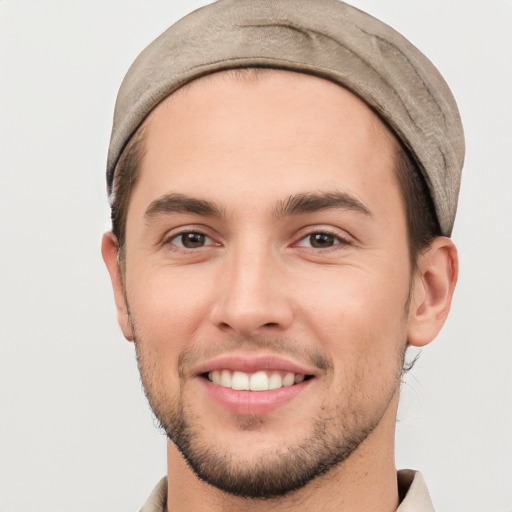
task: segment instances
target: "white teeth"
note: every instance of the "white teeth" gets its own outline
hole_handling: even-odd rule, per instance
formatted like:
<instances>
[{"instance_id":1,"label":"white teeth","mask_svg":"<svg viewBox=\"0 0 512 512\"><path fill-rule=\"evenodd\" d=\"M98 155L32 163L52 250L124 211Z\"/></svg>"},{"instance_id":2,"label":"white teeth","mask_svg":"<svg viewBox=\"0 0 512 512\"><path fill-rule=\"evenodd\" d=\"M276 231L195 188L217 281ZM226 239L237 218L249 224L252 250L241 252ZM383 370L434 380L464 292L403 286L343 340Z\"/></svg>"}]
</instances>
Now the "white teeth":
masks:
<instances>
[{"instance_id":1,"label":"white teeth","mask_svg":"<svg viewBox=\"0 0 512 512\"><path fill-rule=\"evenodd\" d=\"M224 387L231 387L232 379L232 375L230 371L225 369L226 370L222 370L221 374L220 385Z\"/></svg>"},{"instance_id":2,"label":"white teeth","mask_svg":"<svg viewBox=\"0 0 512 512\"><path fill-rule=\"evenodd\" d=\"M290 386L294 384L295 380L295 375L292 373L287 373L283 379L283 386Z\"/></svg>"},{"instance_id":3,"label":"white teeth","mask_svg":"<svg viewBox=\"0 0 512 512\"><path fill-rule=\"evenodd\" d=\"M261 391L268 390L268 383L269 379L265 371L260 371L255 373L250 376L250 390L255 391Z\"/></svg>"},{"instance_id":4,"label":"white teeth","mask_svg":"<svg viewBox=\"0 0 512 512\"><path fill-rule=\"evenodd\" d=\"M218 371L214 371L210 373L210 379L216 384L220 384L220 372Z\"/></svg>"},{"instance_id":5,"label":"white teeth","mask_svg":"<svg viewBox=\"0 0 512 512\"><path fill-rule=\"evenodd\" d=\"M243 372L235 371L232 376L231 388L237 390L249 390L249 376L248 374Z\"/></svg>"},{"instance_id":6,"label":"white teeth","mask_svg":"<svg viewBox=\"0 0 512 512\"><path fill-rule=\"evenodd\" d=\"M283 385L283 381L281 375L277 372L273 372L270 377L269 380L269 387L268 389L272 390L281 388Z\"/></svg>"},{"instance_id":7,"label":"white teeth","mask_svg":"<svg viewBox=\"0 0 512 512\"><path fill-rule=\"evenodd\" d=\"M241 390L262 391L279 389L282 387L286 387L303 382L305 378L305 375L289 372L285 374L277 371L269 372L263 370L250 374L239 371L233 371L226 369L209 372L208 377L211 382L218 385L236 390Z\"/></svg>"}]
</instances>

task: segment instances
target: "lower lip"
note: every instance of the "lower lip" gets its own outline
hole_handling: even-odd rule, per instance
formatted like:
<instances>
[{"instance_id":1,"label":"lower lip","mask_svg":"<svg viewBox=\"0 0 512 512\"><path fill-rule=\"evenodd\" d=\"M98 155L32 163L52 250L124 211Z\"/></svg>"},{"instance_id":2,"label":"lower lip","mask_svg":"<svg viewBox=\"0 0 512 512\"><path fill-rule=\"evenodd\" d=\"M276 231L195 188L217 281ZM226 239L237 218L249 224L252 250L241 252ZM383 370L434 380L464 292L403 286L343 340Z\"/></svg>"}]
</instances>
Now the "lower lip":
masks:
<instances>
[{"instance_id":1,"label":"lower lip","mask_svg":"<svg viewBox=\"0 0 512 512\"><path fill-rule=\"evenodd\" d=\"M206 379L202 378L201 379L208 394L224 408L233 413L243 415L260 415L269 413L281 407L290 402L309 387L314 379L310 379L294 385L266 391L240 391L218 385L213 383Z\"/></svg>"}]
</instances>

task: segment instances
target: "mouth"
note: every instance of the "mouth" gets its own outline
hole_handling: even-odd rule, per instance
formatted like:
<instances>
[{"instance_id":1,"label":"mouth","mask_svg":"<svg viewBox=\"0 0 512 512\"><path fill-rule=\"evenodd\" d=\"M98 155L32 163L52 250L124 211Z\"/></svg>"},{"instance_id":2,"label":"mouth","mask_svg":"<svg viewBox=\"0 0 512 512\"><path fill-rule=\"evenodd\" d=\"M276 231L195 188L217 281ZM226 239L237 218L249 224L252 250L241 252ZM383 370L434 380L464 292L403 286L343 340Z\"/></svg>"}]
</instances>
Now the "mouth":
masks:
<instances>
[{"instance_id":1,"label":"mouth","mask_svg":"<svg viewBox=\"0 0 512 512\"><path fill-rule=\"evenodd\" d=\"M291 402L311 388L311 384L316 380L318 368L305 366L281 357L239 353L223 356L205 363L196 369L195 374L199 379L205 392L213 401L232 413L244 415L259 415L269 413Z\"/></svg>"},{"instance_id":2,"label":"mouth","mask_svg":"<svg viewBox=\"0 0 512 512\"><path fill-rule=\"evenodd\" d=\"M212 371L202 374L202 377L208 379L208 381L218 386L239 391L253 391L257 392L275 390L296 385L313 378L313 375L283 371L273 370L261 370L251 373L242 371L226 369Z\"/></svg>"}]
</instances>

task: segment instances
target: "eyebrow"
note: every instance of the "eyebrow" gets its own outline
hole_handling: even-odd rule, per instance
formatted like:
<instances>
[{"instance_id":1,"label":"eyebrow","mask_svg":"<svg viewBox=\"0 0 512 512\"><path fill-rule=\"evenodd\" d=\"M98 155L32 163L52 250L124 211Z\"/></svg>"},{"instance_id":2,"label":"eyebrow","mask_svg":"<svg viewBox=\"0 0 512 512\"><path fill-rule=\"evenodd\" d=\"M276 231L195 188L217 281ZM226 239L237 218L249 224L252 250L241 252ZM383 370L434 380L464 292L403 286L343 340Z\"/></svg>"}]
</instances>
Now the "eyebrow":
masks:
<instances>
[{"instance_id":1,"label":"eyebrow","mask_svg":"<svg viewBox=\"0 0 512 512\"><path fill-rule=\"evenodd\" d=\"M300 193L289 196L286 200L279 201L272 211L274 217L278 219L304 213L310 213L330 209L342 209L354 211L369 217L373 216L371 212L361 201L349 194L342 192L318 192L316 193ZM221 218L225 217L224 212L216 205L210 201L176 193L165 194L151 202L144 214L144 218L148 221L161 215L176 213L187 213Z\"/></svg>"},{"instance_id":2,"label":"eyebrow","mask_svg":"<svg viewBox=\"0 0 512 512\"><path fill-rule=\"evenodd\" d=\"M144 218L148 221L161 215L176 213L188 213L206 216L223 217L221 210L213 203L209 201L188 196L182 194L170 193L162 196L151 202L144 214Z\"/></svg>"},{"instance_id":3,"label":"eyebrow","mask_svg":"<svg viewBox=\"0 0 512 512\"><path fill-rule=\"evenodd\" d=\"M348 193L340 192L318 192L316 193L301 193L290 196L284 201L280 201L274 209L273 214L278 218L305 213L310 213L330 209L341 209L350 210L368 217L373 217L371 211L359 200Z\"/></svg>"}]
</instances>

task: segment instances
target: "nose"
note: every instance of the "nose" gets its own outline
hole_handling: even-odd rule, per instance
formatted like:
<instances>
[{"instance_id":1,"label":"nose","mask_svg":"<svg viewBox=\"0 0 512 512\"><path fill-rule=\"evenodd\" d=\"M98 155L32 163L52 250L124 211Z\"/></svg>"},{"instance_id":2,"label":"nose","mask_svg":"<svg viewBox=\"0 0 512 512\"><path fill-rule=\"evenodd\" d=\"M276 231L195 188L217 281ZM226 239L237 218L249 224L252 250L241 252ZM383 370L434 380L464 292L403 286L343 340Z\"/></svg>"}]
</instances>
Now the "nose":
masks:
<instances>
[{"instance_id":1,"label":"nose","mask_svg":"<svg viewBox=\"0 0 512 512\"><path fill-rule=\"evenodd\" d=\"M211 313L211 320L221 330L244 336L253 335L271 330L274 334L286 330L291 324L293 320L293 309L278 258L269 251L262 250L257 252L241 251L234 254L224 262L218 276L216 300Z\"/></svg>"}]
</instances>

